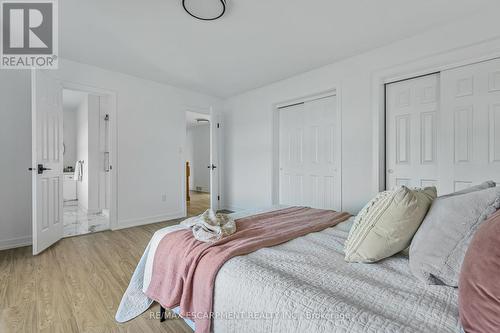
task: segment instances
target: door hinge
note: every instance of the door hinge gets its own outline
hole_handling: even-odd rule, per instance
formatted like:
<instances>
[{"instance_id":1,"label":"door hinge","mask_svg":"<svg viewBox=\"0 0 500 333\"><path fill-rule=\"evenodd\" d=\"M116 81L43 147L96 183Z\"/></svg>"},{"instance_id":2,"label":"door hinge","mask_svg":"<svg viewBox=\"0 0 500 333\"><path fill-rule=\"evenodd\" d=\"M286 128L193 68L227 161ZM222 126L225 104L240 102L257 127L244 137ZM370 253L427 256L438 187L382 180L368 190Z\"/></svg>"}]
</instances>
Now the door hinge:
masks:
<instances>
[{"instance_id":1,"label":"door hinge","mask_svg":"<svg viewBox=\"0 0 500 333\"><path fill-rule=\"evenodd\" d=\"M220 196L218 194L217 199L219 202L220 200Z\"/></svg>"},{"instance_id":2,"label":"door hinge","mask_svg":"<svg viewBox=\"0 0 500 333\"><path fill-rule=\"evenodd\" d=\"M220 123L217 123L217 128L220 128Z\"/></svg>"}]
</instances>

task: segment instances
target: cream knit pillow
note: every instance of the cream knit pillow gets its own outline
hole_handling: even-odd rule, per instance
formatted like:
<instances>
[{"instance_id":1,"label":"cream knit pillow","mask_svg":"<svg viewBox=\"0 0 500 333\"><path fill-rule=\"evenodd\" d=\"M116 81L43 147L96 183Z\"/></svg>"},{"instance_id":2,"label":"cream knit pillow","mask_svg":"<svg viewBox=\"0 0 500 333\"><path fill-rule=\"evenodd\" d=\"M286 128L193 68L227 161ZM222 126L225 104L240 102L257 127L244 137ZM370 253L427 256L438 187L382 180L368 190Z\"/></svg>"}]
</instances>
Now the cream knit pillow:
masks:
<instances>
[{"instance_id":1,"label":"cream knit pillow","mask_svg":"<svg viewBox=\"0 0 500 333\"><path fill-rule=\"evenodd\" d=\"M390 191L381 192L365 206L357 216L351 229L345 245L345 260L349 262L362 262L366 263L375 262L393 255L403 250L409 246L413 236L422 222L432 202L437 196L436 187L412 190L403 186Z\"/></svg>"}]
</instances>

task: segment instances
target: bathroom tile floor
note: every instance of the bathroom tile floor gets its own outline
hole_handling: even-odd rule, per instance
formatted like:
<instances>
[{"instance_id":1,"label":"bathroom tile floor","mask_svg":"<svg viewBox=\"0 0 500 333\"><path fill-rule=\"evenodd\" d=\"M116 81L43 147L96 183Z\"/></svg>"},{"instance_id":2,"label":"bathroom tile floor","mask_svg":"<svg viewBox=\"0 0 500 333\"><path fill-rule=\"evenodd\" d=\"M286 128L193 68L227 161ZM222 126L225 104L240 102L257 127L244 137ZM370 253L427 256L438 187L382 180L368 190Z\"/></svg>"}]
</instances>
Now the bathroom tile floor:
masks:
<instances>
[{"instance_id":1,"label":"bathroom tile floor","mask_svg":"<svg viewBox=\"0 0 500 333\"><path fill-rule=\"evenodd\" d=\"M106 230L110 228L109 221L109 217L100 213L98 214L89 214L85 212L80 208L76 205L65 205L63 210L64 212L64 227L63 236L66 237L85 234Z\"/></svg>"}]
</instances>

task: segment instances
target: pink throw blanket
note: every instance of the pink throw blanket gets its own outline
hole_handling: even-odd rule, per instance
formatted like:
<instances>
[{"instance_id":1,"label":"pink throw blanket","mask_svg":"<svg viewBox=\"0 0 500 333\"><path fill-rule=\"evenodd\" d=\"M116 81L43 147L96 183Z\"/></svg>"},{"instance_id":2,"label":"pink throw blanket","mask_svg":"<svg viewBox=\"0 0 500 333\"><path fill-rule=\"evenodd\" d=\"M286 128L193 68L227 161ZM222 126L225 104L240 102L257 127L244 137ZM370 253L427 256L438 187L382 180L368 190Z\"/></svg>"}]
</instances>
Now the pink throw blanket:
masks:
<instances>
[{"instance_id":1,"label":"pink throw blanket","mask_svg":"<svg viewBox=\"0 0 500 333\"><path fill-rule=\"evenodd\" d=\"M236 220L237 232L214 243L206 243L198 241L193 237L191 230L181 230L168 234L161 240L154 257L152 278L146 294L166 308L173 308L180 305L180 316L194 320L197 333L210 333L211 326L214 284L217 273L224 263L233 257L247 254L262 248L274 246L311 233L320 231L333 226L348 219L350 215L346 213L302 207L294 207L256 215Z\"/></svg>"}]
</instances>

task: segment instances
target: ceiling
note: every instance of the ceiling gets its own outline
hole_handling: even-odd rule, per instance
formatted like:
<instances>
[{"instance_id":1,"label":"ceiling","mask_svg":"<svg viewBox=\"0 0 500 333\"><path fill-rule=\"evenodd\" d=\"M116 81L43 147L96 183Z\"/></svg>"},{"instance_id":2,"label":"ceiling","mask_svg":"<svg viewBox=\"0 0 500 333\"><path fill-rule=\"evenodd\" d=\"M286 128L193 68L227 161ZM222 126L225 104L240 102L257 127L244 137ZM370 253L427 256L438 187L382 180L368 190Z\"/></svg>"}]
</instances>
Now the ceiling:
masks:
<instances>
[{"instance_id":1,"label":"ceiling","mask_svg":"<svg viewBox=\"0 0 500 333\"><path fill-rule=\"evenodd\" d=\"M461 18L494 5L499 0L301 0L230 0L226 16L216 21L206 22L195 20L183 11L180 0L151 0L147 1L125 0L65 0L59 2L60 14L60 53L62 57L221 97L226 97L268 84L419 33Z\"/></svg>"},{"instance_id":2,"label":"ceiling","mask_svg":"<svg viewBox=\"0 0 500 333\"><path fill-rule=\"evenodd\" d=\"M75 111L78 107L88 95L89 94L79 91L77 91L65 89L63 91L63 109L66 111Z\"/></svg>"}]
</instances>

